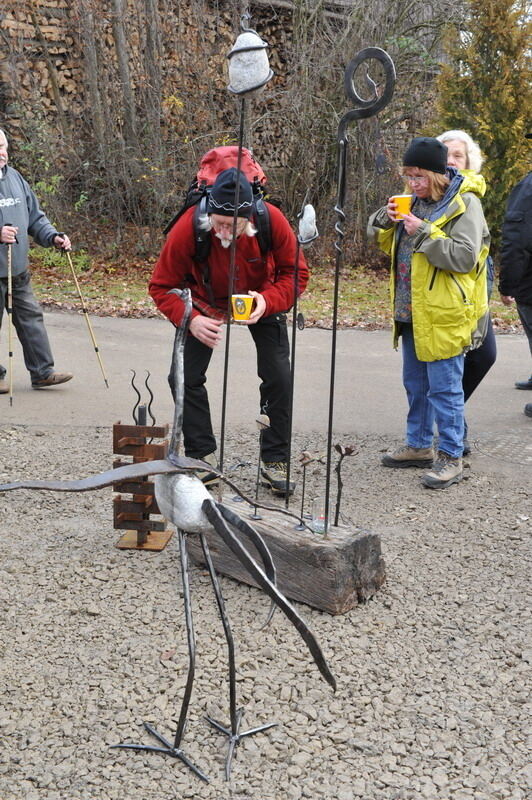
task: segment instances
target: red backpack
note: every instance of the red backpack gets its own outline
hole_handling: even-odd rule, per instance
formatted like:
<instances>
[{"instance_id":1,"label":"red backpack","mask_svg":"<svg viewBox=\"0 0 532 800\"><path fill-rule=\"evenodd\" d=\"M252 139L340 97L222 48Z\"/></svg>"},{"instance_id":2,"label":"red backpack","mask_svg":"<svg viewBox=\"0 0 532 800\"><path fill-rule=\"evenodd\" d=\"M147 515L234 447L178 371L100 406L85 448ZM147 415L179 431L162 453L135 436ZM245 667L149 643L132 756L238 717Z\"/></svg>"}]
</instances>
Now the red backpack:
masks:
<instances>
[{"instance_id":1,"label":"red backpack","mask_svg":"<svg viewBox=\"0 0 532 800\"><path fill-rule=\"evenodd\" d=\"M210 234L199 226L199 217L206 214L209 194L218 175L223 171L232 167L238 167L238 146L232 145L210 149L201 159L198 171L185 194L183 205L163 231L166 236L187 209L196 205L194 216L194 228L196 247L194 260L204 264L208 259L210 248ZM249 150L242 148L240 170L251 184L253 195L253 221L257 230L257 240L263 257L271 248L271 236L269 214L263 198L266 179L264 172Z\"/></svg>"}]
</instances>

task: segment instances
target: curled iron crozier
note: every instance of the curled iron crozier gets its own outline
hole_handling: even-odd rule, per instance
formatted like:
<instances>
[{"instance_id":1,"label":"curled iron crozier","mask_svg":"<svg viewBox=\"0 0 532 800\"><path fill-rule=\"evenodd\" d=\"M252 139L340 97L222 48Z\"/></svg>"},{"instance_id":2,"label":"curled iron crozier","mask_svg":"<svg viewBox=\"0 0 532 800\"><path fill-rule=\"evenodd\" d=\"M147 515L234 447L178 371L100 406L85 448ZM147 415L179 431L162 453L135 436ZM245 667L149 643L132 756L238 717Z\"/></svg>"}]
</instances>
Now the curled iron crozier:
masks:
<instances>
[{"instance_id":1,"label":"curled iron crozier","mask_svg":"<svg viewBox=\"0 0 532 800\"><path fill-rule=\"evenodd\" d=\"M391 57L381 48L369 47L362 50L351 60L346 69L344 77L344 87L348 98L355 104L355 108L345 113L339 121L337 136L337 197L334 209L337 215L335 230L337 237L334 244L336 253L333 310L329 402L327 444L327 457L325 503L325 536L328 532L332 454L332 446L336 352L336 338L338 314L339 281L343 262L343 242L344 234L343 225L345 218L344 208L346 189L346 174L348 135L348 125L355 121L373 116L383 109L392 98L395 84L395 68ZM385 82L381 92L366 70L366 81L372 95L367 98L361 96L355 86L355 75L363 65L375 60L381 63L384 72Z\"/></svg>"}]
</instances>

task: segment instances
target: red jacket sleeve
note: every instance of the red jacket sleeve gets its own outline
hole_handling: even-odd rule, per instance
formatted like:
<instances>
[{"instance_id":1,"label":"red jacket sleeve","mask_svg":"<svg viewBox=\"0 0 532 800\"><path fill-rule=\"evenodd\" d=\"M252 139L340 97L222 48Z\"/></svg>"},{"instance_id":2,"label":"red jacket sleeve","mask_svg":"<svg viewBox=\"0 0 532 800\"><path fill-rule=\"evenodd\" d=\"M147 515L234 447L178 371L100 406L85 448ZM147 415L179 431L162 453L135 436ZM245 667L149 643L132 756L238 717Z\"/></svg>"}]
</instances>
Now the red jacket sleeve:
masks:
<instances>
[{"instance_id":1,"label":"red jacket sleeve","mask_svg":"<svg viewBox=\"0 0 532 800\"><path fill-rule=\"evenodd\" d=\"M184 305L181 299L175 294L169 294L170 289L181 288L190 283L190 278L198 279L198 266L193 259L195 251L193 224L194 209L191 208L184 213L170 231L154 268L149 284L149 292L159 310L172 322L176 325L180 325L184 311ZM193 309L192 316L197 316L199 312Z\"/></svg>"}]
</instances>

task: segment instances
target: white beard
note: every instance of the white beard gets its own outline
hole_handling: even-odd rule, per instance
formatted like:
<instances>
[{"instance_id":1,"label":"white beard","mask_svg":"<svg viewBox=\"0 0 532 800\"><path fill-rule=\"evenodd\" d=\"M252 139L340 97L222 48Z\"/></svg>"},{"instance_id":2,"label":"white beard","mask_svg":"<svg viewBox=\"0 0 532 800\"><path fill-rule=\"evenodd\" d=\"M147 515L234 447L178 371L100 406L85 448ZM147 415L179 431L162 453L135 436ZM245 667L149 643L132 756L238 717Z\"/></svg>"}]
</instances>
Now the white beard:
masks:
<instances>
[{"instance_id":1,"label":"white beard","mask_svg":"<svg viewBox=\"0 0 532 800\"><path fill-rule=\"evenodd\" d=\"M217 233L215 231L215 236L219 239L221 244L223 248L229 248L233 239L233 238L232 234L229 235L229 239L221 235L223 234Z\"/></svg>"}]
</instances>

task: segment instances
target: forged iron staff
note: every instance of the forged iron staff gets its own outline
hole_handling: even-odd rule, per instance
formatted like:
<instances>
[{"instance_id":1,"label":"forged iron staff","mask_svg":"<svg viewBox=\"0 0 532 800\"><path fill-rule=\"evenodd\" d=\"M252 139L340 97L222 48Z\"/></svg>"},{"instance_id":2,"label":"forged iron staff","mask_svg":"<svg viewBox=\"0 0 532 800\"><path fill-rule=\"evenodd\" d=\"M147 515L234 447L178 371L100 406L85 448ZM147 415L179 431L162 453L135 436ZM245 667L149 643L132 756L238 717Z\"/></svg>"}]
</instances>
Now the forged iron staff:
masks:
<instances>
[{"instance_id":1,"label":"forged iron staff","mask_svg":"<svg viewBox=\"0 0 532 800\"><path fill-rule=\"evenodd\" d=\"M315 221L315 214L313 206L305 203L306 197L298 216L299 222L296 246L294 273L294 299L292 313L291 366L290 381L289 414L286 490L285 499L285 507L289 509L290 495L289 491L291 468L292 434L293 426L293 408L295 377L296 335L298 324L299 271L299 260L301 248L307 246L319 236Z\"/></svg>"},{"instance_id":2,"label":"forged iron staff","mask_svg":"<svg viewBox=\"0 0 532 800\"><path fill-rule=\"evenodd\" d=\"M232 238L230 248L230 261L229 272L227 317L223 375L222 403L220 433L220 450L219 465L222 472L224 467L224 454L227 394L228 372L232 315L231 297L234 292L234 287L236 272L236 255L240 185L241 166L245 115L245 97L241 97L240 112L240 121L238 145L237 169L235 193L235 208L232 221Z\"/></svg>"},{"instance_id":3,"label":"forged iron staff","mask_svg":"<svg viewBox=\"0 0 532 800\"><path fill-rule=\"evenodd\" d=\"M240 119L238 143L238 153L236 173L235 210L233 216L233 220L228 289L227 325L224 364L220 442L220 471L223 471L224 457L227 387L230 337L232 316L231 297L233 293L236 274L236 253L241 166L246 106L246 97L254 95L263 88L273 75L265 50L269 46L258 36L257 32L246 26L251 17L247 10L241 17L240 25L242 31L228 56L230 84L227 90L240 98Z\"/></svg>"},{"instance_id":4,"label":"forged iron staff","mask_svg":"<svg viewBox=\"0 0 532 800\"><path fill-rule=\"evenodd\" d=\"M338 216L335 226L337 237L335 242L336 256L334 290L329 403L327 445L326 489L325 494L325 537L328 533L332 452L332 432L334 408L334 395L339 283L340 275L343 264L343 252L342 245L344 234L342 227L345 217L343 209L345 201L347 150L348 141L347 126L351 121L374 116L388 104L393 94L395 82L395 69L392 59L382 48L369 47L360 51L351 61L346 69L344 77L344 87L348 98L359 106L345 113L339 123L337 135L337 201L334 209ZM384 69L385 84L381 94L377 93L377 86L366 72L367 85L373 90L373 96L368 99L361 98L354 86L355 71L365 62L373 59L379 61Z\"/></svg>"},{"instance_id":5,"label":"forged iron staff","mask_svg":"<svg viewBox=\"0 0 532 800\"><path fill-rule=\"evenodd\" d=\"M109 388L109 384L106 375L96 340L82 293L75 271L69 251L67 249L66 255L76 287L81 304L83 313L84 314L90 337L99 363L106 387Z\"/></svg>"}]
</instances>

